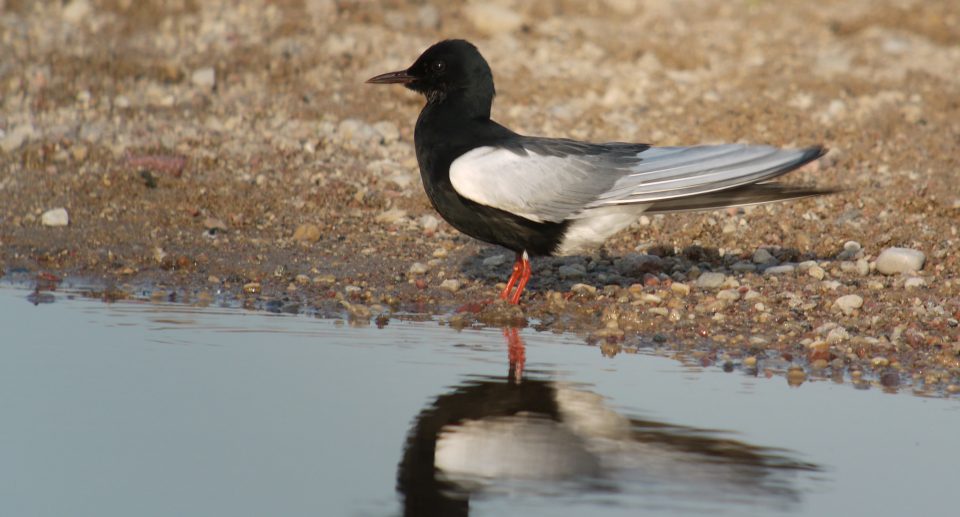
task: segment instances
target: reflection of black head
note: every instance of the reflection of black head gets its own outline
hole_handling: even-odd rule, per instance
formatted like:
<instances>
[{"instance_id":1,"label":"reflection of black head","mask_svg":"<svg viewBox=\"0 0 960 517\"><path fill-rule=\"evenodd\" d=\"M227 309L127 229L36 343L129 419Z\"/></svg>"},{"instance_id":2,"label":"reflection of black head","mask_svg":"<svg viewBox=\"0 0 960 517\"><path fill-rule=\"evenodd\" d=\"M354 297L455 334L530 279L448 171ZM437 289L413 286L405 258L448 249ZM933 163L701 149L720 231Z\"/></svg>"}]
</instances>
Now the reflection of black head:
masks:
<instances>
[{"instance_id":1,"label":"reflection of black head","mask_svg":"<svg viewBox=\"0 0 960 517\"><path fill-rule=\"evenodd\" d=\"M525 380L517 384L508 380L491 378L470 382L445 395L440 396L431 407L419 414L406 443L398 474L398 489L404 499L404 516L466 516L469 512L468 494L462 492L450 483L437 479L437 471L435 467L435 455L438 438L443 427L485 418L511 416L521 412L530 412L555 420L559 419L552 383L534 380Z\"/></svg>"}]
</instances>

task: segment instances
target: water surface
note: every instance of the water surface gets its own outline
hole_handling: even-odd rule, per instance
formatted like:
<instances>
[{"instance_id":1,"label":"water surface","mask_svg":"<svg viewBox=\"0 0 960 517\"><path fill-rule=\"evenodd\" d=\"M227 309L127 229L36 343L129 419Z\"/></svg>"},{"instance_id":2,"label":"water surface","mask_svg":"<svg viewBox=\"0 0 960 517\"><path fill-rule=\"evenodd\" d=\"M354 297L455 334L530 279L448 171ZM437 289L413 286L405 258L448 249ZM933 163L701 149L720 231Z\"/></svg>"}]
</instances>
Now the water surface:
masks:
<instances>
[{"instance_id":1,"label":"water surface","mask_svg":"<svg viewBox=\"0 0 960 517\"><path fill-rule=\"evenodd\" d=\"M456 331L433 322L392 321L382 329L302 316L142 302L105 303L56 293L28 300L28 291L0 288L3 329L0 356L0 515L33 516L387 515L418 514L455 515L888 515L949 513L956 485L960 404L956 398L931 399L818 381L791 388L783 377L763 378L712 368L691 368L654 352L607 357L575 336L494 329ZM508 363L511 348L527 358L522 374Z\"/></svg>"}]
</instances>

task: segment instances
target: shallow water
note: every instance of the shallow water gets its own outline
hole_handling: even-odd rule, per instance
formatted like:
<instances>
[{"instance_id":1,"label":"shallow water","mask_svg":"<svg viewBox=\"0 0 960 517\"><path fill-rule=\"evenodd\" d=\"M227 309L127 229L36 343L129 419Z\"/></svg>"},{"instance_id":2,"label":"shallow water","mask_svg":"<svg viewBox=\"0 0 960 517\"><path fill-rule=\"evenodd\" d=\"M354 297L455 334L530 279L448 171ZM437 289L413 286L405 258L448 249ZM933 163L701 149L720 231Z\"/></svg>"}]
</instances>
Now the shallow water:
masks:
<instances>
[{"instance_id":1,"label":"shallow water","mask_svg":"<svg viewBox=\"0 0 960 517\"><path fill-rule=\"evenodd\" d=\"M456 331L433 322L392 321L382 329L302 316L142 302L105 303L58 293L28 300L28 291L0 287L0 319L3 323L0 369L0 515L32 516L389 515L486 515L887 515L948 513L956 486L960 401L853 389L848 385L814 381L792 389L783 377L766 378L686 366L654 352L606 357L574 336L494 329ZM507 358L527 357L522 374Z\"/></svg>"}]
</instances>

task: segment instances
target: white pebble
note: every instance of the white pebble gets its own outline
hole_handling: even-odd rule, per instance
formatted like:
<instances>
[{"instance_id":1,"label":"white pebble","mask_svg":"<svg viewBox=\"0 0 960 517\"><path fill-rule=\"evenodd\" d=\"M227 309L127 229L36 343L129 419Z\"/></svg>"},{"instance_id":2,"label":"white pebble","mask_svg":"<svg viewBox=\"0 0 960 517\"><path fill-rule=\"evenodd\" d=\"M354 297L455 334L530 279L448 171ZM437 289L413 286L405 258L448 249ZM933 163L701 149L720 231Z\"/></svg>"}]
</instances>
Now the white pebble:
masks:
<instances>
[{"instance_id":1,"label":"white pebble","mask_svg":"<svg viewBox=\"0 0 960 517\"><path fill-rule=\"evenodd\" d=\"M880 273L888 275L913 272L921 270L925 261L925 254L921 251L908 248L893 247L883 250L877 259L876 264L876 268Z\"/></svg>"},{"instance_id":2,"label":"white pebble","mask_svg":"<svg viewBox=\"0 0 960 517\"><path fill-rule=\"evenodd\" d=\"M427 265L423 263L419 262L414 262L410 267L408 273L416 275L421 275L427 273L428 269L429 269Z\"/></svg>"},{"instance_id":3,"label":"white pebble","mask_svg":"<svg viewBox=\"0 0 960 517\"><path fill-rule=\"evenodd\" d=\"M191 83L199 88L212 89L214 88L216 79L214 67L205 67L194 70L191 75Z\"/></svg>"},{"instance_id":4,"label":"white pebble","mask_svg":"<svg viewBox=\"0 0 960 517\"><path fill-rule=\"evenodd\" d=\"M825 276L825 270L819 266L815 265L807 270L808 275L817 279L822 280Z\"/></svg>"},{"instance_id":5,"label":"white pebble","mask_svg":"<svg viewBox=\"0 0 960 517\"><path fill-rule=\"evenodd\" d=\"M921 277L909 277L904 283L904 288L908 289L925 287L926 283L925 279Z\"/></svg>"},{"instance_id":6,"label":"white pebble","mask_svg":"<svg viewBox=\"0 0 960 517\"><path fill-rule=\"evenodd\" d=\"M844 314L849 315L862 306L864 301L861 296L854 294L838 297L834 303L834 306L843 312Z\"/></svg>"},{"instance_id":7,"label":"white pebble","mask_svg":"<svg viewBox=\"0 0 960 517\"><path fill-rule=\"evenodd\" d=\"M69 223L69 218L67 210L64 208L56 208L44 212L41 217L41 223L45 226L56 227L67 226Z\"/></svg>"},{"instance_id":8,"label":"white pebble","mask_svg":"<svg viewBox=\"0 0 960 517\"><path fill-rule=\"evenodd\" d=\"M442 289L448 291L452 293L456 293L460 289L461 285L460 281L455 279L448 279L441 282L440 287Z\"/></svg>"}]
</instances>

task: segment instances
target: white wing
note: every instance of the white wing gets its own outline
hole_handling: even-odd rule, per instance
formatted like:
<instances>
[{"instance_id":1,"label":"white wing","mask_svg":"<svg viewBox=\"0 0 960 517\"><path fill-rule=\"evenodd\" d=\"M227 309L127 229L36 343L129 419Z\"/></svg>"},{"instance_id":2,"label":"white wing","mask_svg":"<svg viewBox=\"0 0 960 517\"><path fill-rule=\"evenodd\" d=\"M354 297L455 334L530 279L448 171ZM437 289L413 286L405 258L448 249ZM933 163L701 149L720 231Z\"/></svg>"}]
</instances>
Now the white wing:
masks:
<instances>
[{"instance_id":1,"label":"white wing","mask_svg":"<svg viewBox=\"0 0 960 517\"><path fill-rule=\"evenodd\" d=\"M708 193L772 179L809 161L823 153L820 148L783 150L767 146L731 145L651 148L630 144L586 144L564 140L532 138L518 149L487 146L474 149L454 160L450 167L450 182L460 195L475 202L507 211L531 220L558 222L575 217L584 210L612 205L647 203Z\"/></svg>"}]
</instances>

